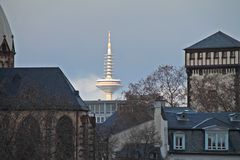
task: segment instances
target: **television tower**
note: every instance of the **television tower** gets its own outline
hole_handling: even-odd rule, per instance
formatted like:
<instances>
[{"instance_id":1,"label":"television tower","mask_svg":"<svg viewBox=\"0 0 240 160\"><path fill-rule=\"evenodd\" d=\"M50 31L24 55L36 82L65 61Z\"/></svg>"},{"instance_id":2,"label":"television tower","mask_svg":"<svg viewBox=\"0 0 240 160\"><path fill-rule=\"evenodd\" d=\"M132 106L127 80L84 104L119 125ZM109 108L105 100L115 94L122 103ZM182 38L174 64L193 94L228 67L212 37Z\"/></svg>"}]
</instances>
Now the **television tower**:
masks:
<instances>
[{"instance_id":1,"label":"television tower","mask_svg":"<svg viewBox=\"0 0 240 160\"><path fill-rule=\"evenodd\" d=\"M121 87L121 83L120 79L113 79L112 76L113 69L112 54L111 47L110 32L108 32L108 42L107 53L105 54L104 67L104 78L102 79L98 79L96 85L98 88L105 92L105 99L108 100L112 100L112 95L115 91Z\"/></svg>"}]
</instances>

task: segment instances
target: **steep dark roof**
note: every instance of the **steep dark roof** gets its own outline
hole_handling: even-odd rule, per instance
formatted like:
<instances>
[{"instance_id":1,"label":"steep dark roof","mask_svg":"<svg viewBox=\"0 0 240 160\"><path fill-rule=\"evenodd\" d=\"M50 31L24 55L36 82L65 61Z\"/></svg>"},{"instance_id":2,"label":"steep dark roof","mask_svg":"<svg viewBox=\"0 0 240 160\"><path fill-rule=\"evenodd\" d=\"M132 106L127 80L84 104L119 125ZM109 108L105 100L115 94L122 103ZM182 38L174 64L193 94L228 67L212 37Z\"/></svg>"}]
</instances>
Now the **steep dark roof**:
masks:
<instances>
[{"instance_id":1,"label":"steep dark roof","mask_svg":"<svg viewBox=\"0 0 240 160\"><path fill-rule=\"evenodd\" d=\"M186 111L185 110L186 120L177 120L177 113L184 113L182 112L177 111L173 111L167 110L169 111L165 111L164 113L168 122L168 128L171 129L192 129L190 130L198 129L202 129L206 127L216 125L216 126L220 126L228 128L232 130L240 130L240 122L231 122L229 118L229 114L232 114L229 112L214 112L210 113L204 112L200 112Z\"/></svg>"},{"instance_id":2,"label":"steep dark roof","mask_svg":"<svg viewBox=\"0 0 240 160\"><path fill-rule=\"evenodd\" d=\"M78 93L73 87L63 73L59 68L0 68L0 110L27 110L31 109L36 110L53 110L83 110L87 111L89 109L84 102L83 102Z\"/></svg>"},{"instance_id":3,"label":"steep dark roof","mask_svg":"<svg viewBox=\"0 0 240 160\"><path fill-rule=\"evenodd\" d=\"M202 40L187 48L184 49L187 50L204 49L208 49L225 48L240 48L240 41L237 40L227 35L220 31Z\"/></svg>"}]
</instances>

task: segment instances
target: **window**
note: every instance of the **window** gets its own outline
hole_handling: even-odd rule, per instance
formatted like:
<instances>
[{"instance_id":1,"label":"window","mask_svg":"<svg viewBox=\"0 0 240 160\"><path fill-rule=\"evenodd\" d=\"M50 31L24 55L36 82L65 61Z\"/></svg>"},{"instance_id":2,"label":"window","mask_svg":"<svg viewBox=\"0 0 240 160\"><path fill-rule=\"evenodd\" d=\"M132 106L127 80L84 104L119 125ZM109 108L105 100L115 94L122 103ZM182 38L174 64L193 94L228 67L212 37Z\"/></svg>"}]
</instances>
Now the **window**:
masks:
<instances>
[{"instance_id":1,"label":"window","mask_svg":"<svg viewBox=\"0 0 240 160\"><path fill-rule=\"evenodd\" d=\"M225 52L222 52L222 58L227 58L227 51L223 51Z\"/></svg>"},{"instance_id":2,"label":"window","mask_svg":"<svg viewBox=\"0 0 240 160\"><path fill-rule=\"evenodd\" d=\"M201 69L199 69L199 75L203 75L203 70Z\"/></svg>"},{"instance_id":3,"label":"window","mask_svg":"<svg viewBox=\"0 0 240 160\"><path fill-rule=\"evenodd\" d=\"M111 104L106 104L106 113L109 114L110 114L110 112L111 108L110 110Z\"/></svg>"},{"instance_id":4,"label":"window","mask_svg":"<svg viewBox=\"0 0 240 160\"><path fill-rule=\"evenodd\" d=\"M154 160L157 159L157 154L153 152L154 153L149 153L149 158L150 160Z\"/></svg>"},{"instance_id":5,"label":"window","mask_svg":"<svg viewBox=\"0 0 240 160\"><path fill-rule=\"evenodd\" d=\"M96 123L100 123L100 117L96 117Z\"/></svg>"},{"instance_id":6,"label":"window","mask_svg":"<svg viewBox=\"0 0 240 160\"><path fill-rule=\"evenodd\" d=\"M104 105L102 103L100 106L100 114L104 114Z\"/></svg>"},{"instance_id":7,"label":"window","mask_svg":"<svg viewBox=\"0 0 240 160\"><path fill-rule=\"evenodd\" d=\"M202 59L203 57L203 53L199 52L201 53L198 53L198 59Z\"/></svg>"},{"instance_id":8,"label":"window","mask_svg":"<svg viewBox=\"0 0 240 160\"><path fill-rule=\"evenodd\" d=\"M230 54L230 58L235 58L235 52L233 50Z\"/></svg>"},{"instance_id":9,"label":"window","mask_svg":"<svg viewBox=\"0 0 240 160\"><path fill-rule=\"evenodd\" d=\"M183 133L174 133L174 140L173 141L174 145L173 143L174 150L184 150L185 148L185 134Z\"/></svg>"},{"instance_id":10,"label":"window","mask_svg":"<svg viewBox=\"0 0 240 160\"><path fill-rule=\"evenodd\" d=\"M101 117L101 123L105 122L104 121L104 117Z\"/></svg>"},{"instance_id":11,"label":"window","mask_svg":"<svg viewBox=\"0 0 240 160\"><path fill-rule=\"evenodd\" d=\"M211 52L207 52L206 55L206 59L211 59Z\"/></svg>"},{"instance_id":12,"label":"window","mask_svg":"<svg viewBox=\"0 0 240 160\"><path fill-rule=\"evenodd\" d=\"M219 52L214 52L214 58L217 59L219 58Z\"/></svg>"},{"instance_id":13,"label":"window","mask_svg":"<svg viewBox=\"0 0 240 160\"><path fill-rule=\"evenodd\" d=\"M206 131L205 134L205 149L208 150L228 150L228 132L226 131Z\"/></svg>"},{"instance_id":14,"label":"window","mask_svg":"<svg viewBox=\"0 0 240 160\"><path fill-rule=\"evenodd\" d=\"M90 112L89 110L90 113L94 113L94 107L90 105L89 104L89 108Z\"/></svg>"},{"instance_id":15,"label":"window","mask_svg":"<svg viewBox=\"0 0 240 160\"><path fill-rule=\"evenodd\" d=\"M99 105L94 105L95 107L95 114L99 114L100 113L99 110L100 109Z\"/></svg>"},{"instance_id":16,"label":"window","mask_svg":"<svg viewBox=\"0 0 240 160\"><path fill-rule=\"evenodd\" d=\"M195 58L195 53L190 53L190 60L194 60Z\"/></svg>"}]
</instances>

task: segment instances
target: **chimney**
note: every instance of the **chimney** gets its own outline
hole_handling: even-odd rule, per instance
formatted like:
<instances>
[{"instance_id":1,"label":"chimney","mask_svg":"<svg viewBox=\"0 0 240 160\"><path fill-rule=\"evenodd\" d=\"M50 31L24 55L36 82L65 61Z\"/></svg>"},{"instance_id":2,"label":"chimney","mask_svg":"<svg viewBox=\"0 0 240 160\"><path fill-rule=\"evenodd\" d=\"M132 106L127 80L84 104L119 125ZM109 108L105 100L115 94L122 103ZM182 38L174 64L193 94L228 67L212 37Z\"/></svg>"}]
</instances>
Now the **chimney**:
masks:
<instances>
[{"instance_id":1,"label":"chimney","mask_svg":"<svg viewBox=\"0 0 240 160\"><path fill-rule=\"evenodd\" d=\"M169 148L168 143L168 134L167 121L164 120L162 116L163 107L165 107L165 103L166 101L162 98L164 97L159 97L155 100L154 105L154 122L155 132L157 133L155 137L157 139L156 142L155 146L160 148L160 152L163 158L165 158L167 154Z\"/></svg>"}]
</instances>

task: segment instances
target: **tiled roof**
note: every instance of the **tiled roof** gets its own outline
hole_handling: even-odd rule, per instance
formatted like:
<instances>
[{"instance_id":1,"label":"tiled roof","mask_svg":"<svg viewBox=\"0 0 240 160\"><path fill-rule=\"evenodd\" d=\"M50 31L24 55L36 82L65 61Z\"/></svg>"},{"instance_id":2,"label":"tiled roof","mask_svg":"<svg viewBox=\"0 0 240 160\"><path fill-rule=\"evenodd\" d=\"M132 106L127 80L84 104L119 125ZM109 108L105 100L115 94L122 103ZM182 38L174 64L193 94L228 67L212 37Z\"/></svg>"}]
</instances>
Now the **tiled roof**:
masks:
<instances>
[{"instance_id":1,"label":"tiled roof","mask_svg":"<svg viewBox=\"0 0 240 160\"><path fill-rule=\"evenodd\" d=\"M0 68L0 110L27 110L31 109L38 110L44 109L51 110L83 110L87 111L89 109L84 102L83 102L78 93L73 87L63 73L59 68Z\"/></svg>"},{"instance_id":2,"label":"tiled roof","mask_svg":"<svg viewBox=\"0 0 240 160\"><path fill-rule=\"evenodd\" d=\"M237 40L231 37L220 31L202 40L187 48L184 49L187 50L204 49L208 49L225 48L240 48L240 41Z\"/></svg>"}]
</instances>

